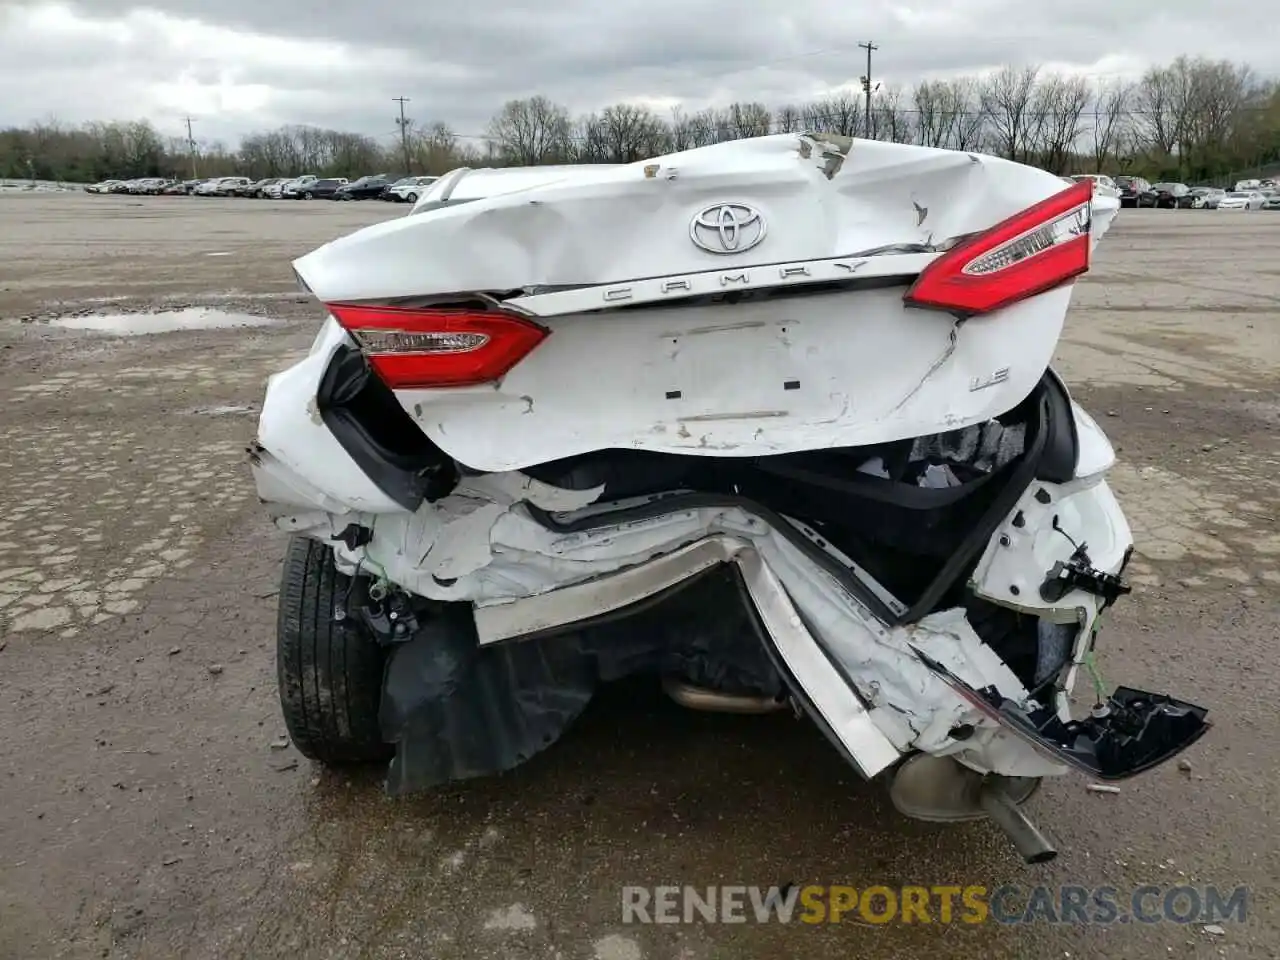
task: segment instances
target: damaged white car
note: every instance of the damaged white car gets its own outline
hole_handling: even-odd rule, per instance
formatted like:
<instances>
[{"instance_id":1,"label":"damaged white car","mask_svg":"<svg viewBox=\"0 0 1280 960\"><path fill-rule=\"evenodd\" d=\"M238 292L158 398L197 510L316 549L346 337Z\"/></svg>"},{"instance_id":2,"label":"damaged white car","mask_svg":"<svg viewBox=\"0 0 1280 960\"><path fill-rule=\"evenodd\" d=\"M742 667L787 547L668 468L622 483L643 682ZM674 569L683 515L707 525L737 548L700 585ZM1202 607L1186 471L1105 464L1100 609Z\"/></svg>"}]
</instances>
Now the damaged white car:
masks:
<instances>
[{"instance_id":1,"label":"damaged white car","mask_svg":"<svg viewBox=\"0 0 1280 960\"><path fill-rule=\"evenodd\" d=\"M307 358L271 378L251 459L259 493L291 540L279 600L278 677L287 727L301 752L325 763L389 760L388 790L399 792L509 769L556 741L603 682L643 672L688 707L747 712L789 708L808 716L864 778L884 777L901 812L928 820L995 819L1029 862L1051 859L1055 849L1019 808L1042 778L1077 768L1099 779L1124 779L1173 756L1208 730L1203 708L1139 689L1097 690L1073 719L1068 695L1091 664L1101 614L1123 594L1133 538L1105 478L1115 459L1110 443L1049 368L1077 279L1119 204L1043 171L987 156L822 135L786 135L731 142L626 165L453 172L434 183L408 215L337 240L294 262L300 283L329 314Z\"/></svg>"}]
</instances>

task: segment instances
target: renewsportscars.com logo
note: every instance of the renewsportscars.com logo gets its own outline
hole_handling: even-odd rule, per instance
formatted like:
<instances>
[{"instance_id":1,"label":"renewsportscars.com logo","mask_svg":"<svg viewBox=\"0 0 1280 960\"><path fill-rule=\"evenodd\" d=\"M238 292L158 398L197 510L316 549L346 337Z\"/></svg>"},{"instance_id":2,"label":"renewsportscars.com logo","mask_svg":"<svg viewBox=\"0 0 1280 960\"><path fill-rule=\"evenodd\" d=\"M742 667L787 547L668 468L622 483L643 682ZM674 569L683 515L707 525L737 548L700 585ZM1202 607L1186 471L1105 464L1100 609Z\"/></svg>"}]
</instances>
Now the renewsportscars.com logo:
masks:
<instances>
[{"instance_id":1,"label":"renewsportscars.com logo","mask_svg":"<svg viewBox=\"0 0 1280 960\"><path fill-rule=\"evenodd\" d=\"M622 888L621 906L623 923L837 923L846 918L866 923L947 924L1054 924L1083 925L1245 922L1249 892L1243 885L1226 891L1216 887L1142 885L1125 891L1113 886L1034 886L1005 885L992 888L983 885L881 886L821 885L770 887L745 886L629 886Z\"/></svg>"}]
</instances>

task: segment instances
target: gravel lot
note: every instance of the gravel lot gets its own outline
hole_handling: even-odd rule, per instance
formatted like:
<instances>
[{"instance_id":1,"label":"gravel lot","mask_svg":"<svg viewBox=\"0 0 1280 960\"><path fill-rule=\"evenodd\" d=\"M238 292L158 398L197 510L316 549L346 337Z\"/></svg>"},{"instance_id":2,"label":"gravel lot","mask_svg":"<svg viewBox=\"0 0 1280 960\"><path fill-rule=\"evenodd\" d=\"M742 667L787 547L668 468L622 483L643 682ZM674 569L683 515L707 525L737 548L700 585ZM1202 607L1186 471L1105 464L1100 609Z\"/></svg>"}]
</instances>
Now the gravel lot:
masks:
<instances>
[{"instance_id":1,"label":"gravel lot","mask_svg":"<svg viewBox=\"0 0 1280 960\"><path fill-rule=\"evenodd\" d=\"M358 226L405 212L389 205L76 196L0 196L0 881L0 957L473 957L635 960L740 958L1275 957L1280 943L1276 654L1280 623L1280 214L1125 210L1079 290L1058 363L1068 382L1121 448L1114 481L1138 536L1134 596L1120 603L1100 645L1105 679L1168 690L1209 706L1217 728L1188 754L1189 771L1170 763L1108 795L1090 794L1077 776L1049 785L1030 806L1064 851L1050 867L1027 868L985 823L945 829L899 819L879 790L859 782L809 726L790 719L691 715L640 688L602 698L561 743L514 774L406 800L385 799L375 776L325 775L284 745L274 682L274 597L283 542L257 507L242 449L253 434L265 376L307 349L319 317L295 291L289 260ZM1252 886L1248 920L1218 934L1174 923L1083 928L1060 925L620 925L622 884L784 884L875 884L1207 884ZM94 314L171 307L218 307L267 319L264 325L128 336L58 326Z\"/></svg>"}]
</instances>

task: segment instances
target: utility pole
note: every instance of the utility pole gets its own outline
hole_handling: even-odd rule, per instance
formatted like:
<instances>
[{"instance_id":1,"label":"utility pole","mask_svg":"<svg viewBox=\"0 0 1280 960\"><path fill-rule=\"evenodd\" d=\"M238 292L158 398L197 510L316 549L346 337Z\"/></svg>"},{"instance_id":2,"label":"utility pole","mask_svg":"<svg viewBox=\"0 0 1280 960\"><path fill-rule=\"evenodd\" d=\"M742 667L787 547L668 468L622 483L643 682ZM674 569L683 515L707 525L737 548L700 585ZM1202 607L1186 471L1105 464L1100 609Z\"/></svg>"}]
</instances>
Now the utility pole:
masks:
<instances>
[{"instance_id":1,"label":"utility pole","mask_svg":"<svg viewBox=\"0 0 1280 960\"><path fill-rule=\"evenodd\" d=\"M405 105L411 99L403 97L398 97L392 99L400 104L400 116L396 121L400 129L404 164L404 173L407 175L411 174L410 163L410 156L408 140L408 131L411 121L405 117Z\"/></svg>"},{"instance_id":2,"label":"utility pole","mask_svg":"<svg viewBox=\"0 0 1280 960\"><path fill-rule=\"evenodd\" d=\"M192 131L192 123L194 118L187 116L185 120L188 135L187 138L191 168L191 176L193 180L197 178L196 155L195 143Z\"/></svg>"},{"instance_id":3,"label":"utility pole","mask_svg":"<svg viewBox=\"0 0 1280 960\"><path fill-rule=\"evenodd\" d=\"M858 43L859 47L867 50L867 62L866 73L862 80L865 93L865 137L871 138L871 132L872 61L872 51L879 49L877 45L870 41Z\"/></svg>"}]
</instances>

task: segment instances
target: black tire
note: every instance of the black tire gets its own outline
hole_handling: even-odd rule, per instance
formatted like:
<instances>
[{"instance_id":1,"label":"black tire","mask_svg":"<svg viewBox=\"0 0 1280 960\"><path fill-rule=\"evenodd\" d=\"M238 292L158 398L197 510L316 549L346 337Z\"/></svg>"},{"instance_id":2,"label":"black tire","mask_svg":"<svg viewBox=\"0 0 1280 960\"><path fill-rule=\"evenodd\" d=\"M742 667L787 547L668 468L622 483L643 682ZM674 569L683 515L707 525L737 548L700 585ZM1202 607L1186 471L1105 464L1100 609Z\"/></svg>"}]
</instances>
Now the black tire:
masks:
<instances>
[{"instance_id":1,"label":"black tire","mask_svg":"<svg viewBox=\"0 0 1280 960\"><path fill-rule=\"evenodd\" d=\"M295 746L304 756L332 766L389 760L394 748L383 741L378 720L386 653L350 619L336 623L333 618L335 603L347 596L350 580L334 568L332 548L309 538L293 537L284 560L278 606L277 639L277 670L279 694L286 727Z\"/></svg>"},{"instance_id":2,"label":"black tire","mask_svg":"<svg viewBox=\"0 0 1280 960\"><path fill-rule=\"evenodd\" d=\"M313 193L309 191L303 193L303 199L308 200L313 199Z\"/></svg>"},{"instance_id":3,"label":"black tire","mask_svg":"<svg viewBox=\"0 0 1280 960\"><path fill-rule=\"evenodd\" d=\"M413 204L417 202L418 198L418 194L410 192L406 197L406 202Z\"/></svg>"}]
</instances>

